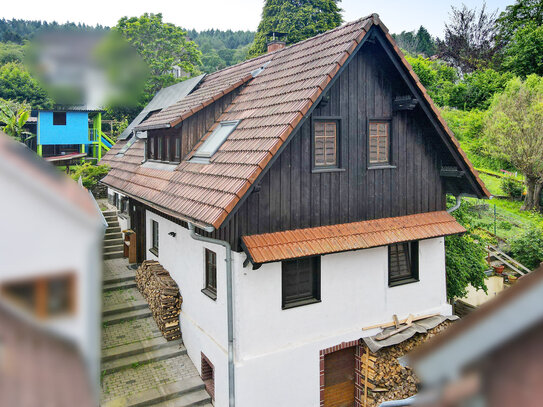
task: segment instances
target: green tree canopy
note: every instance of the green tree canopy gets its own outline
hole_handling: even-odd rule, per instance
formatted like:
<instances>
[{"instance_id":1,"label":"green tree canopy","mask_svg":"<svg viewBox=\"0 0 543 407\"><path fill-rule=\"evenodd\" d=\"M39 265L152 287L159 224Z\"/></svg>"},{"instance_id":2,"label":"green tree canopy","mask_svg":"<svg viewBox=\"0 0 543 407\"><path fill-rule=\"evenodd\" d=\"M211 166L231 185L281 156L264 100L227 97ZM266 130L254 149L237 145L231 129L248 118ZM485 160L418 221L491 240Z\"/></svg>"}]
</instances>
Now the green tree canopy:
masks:
<instances>
[{"instance_id":1,"label":"green tree canopy","mask_svg":"<svg viewBox=\"0 0 543 407\"><path fill-rule=\"evenodd\" d=\"M27 102L35 109L51 108L53 104L47 93L36 79L32 77L28 71L20 63L11 62L4 65L0 66L0 98L20 102Z\"/></svg>"},{"instance_id":2,"label":"green tree canopy","mask_svg":"<svg viewBox=\"0 0 543 407\"><path fill-rule=\"evenodd\" d=\"M2 124L1 129L8 135L23 143L28 139L33 137L31 133L25 131L24 126L30 116L30 104L8 101L0 99L0 124Z\"/></svg>"},{"instance_id":3,"label":"green tree canopy","mask_svg":"<svg viewBox=\"0 0 543 407\"><path fill-rule=\"evenodd\" d=\"M408 53L415 56L421 54L426 57L429 57L434 55L436 51L436 43L435 41L425 27L420 26L419 30L410 32L404 31L399 34L392 34L399 47Z\"/></svg>"},{"instance_id":4,"label":"green tree canopy","mask_svg":"<svg viewBox=\"0 0 543 407\"><path fill-rule=\"evenodd\" d=\"M425 87L436 104L440 106L448 105L451 92L458 78L457 71L443 62L438 60L431 60L422 56L414 57L407 55L406 58L419 78L421 82Z\"/></svg>"},{"instance_id":5,"label":"green tree canopy","mask_svg":"<svg viewBox=\"0 0 543 407\"><path fill-rule=\"evenodd\" d=\"M487 140L487 147L494 155L507 159L520 171L525 175L527 189L527 193L522 210L536 210L540 208L539 198L543 184L543 78L536 75L529 75L524 82L518 78L511 80L507 85L503 93L494 96L485 125L485 136Z\"/></svg>"},{"instance_id":6,"label":"green tree canopy","mask_svg":"<svg viewBox=\"0 0 543 407\"><path fill-rule=\"evenodd\" d=\"M539 26L543 25L543 0L517 0L514 4L507 6L504 12L502 12L497 20L498 35L497 36L498 40L503 44L507 44L513 37L518 30L521 29L530 24L535 24L535 26Z\"/></svg>"},{"instance_id":7,"label":"green tree canopy","mask_svg":"<svg viewBox=\"0 0 543 407\"><path fill-rule=\"evenodd\" d=\"M262 14L262 18L257 31L254 42L249 51L249 56L253 57L267 52L267 37L269 32L281 32L287 34L286 39L287 44L290 45L337 27L342 23L341 10L338 5L341 0L266 0Z\"/></svg>"},{"instance_id":8,"label":"green tree canopy","mask_svg":"<svg viewBox=\"0 0 543 407\"><path fill-rule=\"evenodd\" d=\"M534 22L530 22L516 31L505 47L504 54L504 60L502 65L505 70L524 77L531 74L543 75L543 25L538 25ZM543 4L543 0L539 3Z\"/></svg>"},{"instance_id":9,"label":"green tree canopy","mask_svg":"<svg viewBox=\"0 0 543 407\"><path fill-rule=\"evenodd\" d=\"M189 74L197 74L197 67L200 63L201 53L194 42L188 39L186 33L183 29L172 24L163 22L162 14L146 13L139 17L122 17L113 29L121 35L127 42L133 46L149 67L151 77L149 81L148 91L151 96L163 87L173 84L176 80L172 73L173 66L178 66L185 72Z\"/></svg>"}]
</instances>

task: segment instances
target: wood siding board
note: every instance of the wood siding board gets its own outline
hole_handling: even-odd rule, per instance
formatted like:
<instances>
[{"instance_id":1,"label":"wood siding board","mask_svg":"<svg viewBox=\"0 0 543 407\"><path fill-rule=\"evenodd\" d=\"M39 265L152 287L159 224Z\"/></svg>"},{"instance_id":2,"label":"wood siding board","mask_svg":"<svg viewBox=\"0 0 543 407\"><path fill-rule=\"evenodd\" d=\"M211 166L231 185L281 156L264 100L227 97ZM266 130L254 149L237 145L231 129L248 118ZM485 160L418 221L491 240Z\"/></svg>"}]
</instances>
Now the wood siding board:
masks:
<instances>
[{"instance_id":1,"label":"wood siding board","mask_svg":"<svg viewBox=\"0 0 543 407\"><path fill-rule=\"evenodd\" d=\"M291 143L284 150L280 157L281 173L280 207L281 225L281 230L285 230L290 229L290 225L291 205L290 207L291 198L290 194L291 190L291 175L290 171L291 155Z\"/></svg>"},{"instance_id":2,"label":"wood siding board","mask_svg":"<svg viewBox=\"0 0 543 407\"><path fill-rule=\"evenodd\" d=\"M343 80L342 93L347 100L347 114L346 121L348 134L349 152L348 172L350 188L348 190L348 201L349 219L358 218L359 214L358 207L357 184L358 166L359 158L357 155L357 139L356 135L358 118L357 117L358 93L355 84L358 77L358 69L360 56L358 56L351 61L347 74L349 75L343 75Z\"/></svg>"},{"instance_id":3,"label":"wood siding board","mask_svg":"<svg viewBox=\"0 0 543 407\"><path fill-rule=\"evenodd\" d=\"M311 151L310 128L310 121L308 120L300 130L297 136L301 142L300 160L298 165L301 167L301 177L300 208L301 214L299 223L300 227L309 227L311 223L310 210L310 204L312 200L311 193L311 158L312 156Z\"/></svg>"}]
</instances>

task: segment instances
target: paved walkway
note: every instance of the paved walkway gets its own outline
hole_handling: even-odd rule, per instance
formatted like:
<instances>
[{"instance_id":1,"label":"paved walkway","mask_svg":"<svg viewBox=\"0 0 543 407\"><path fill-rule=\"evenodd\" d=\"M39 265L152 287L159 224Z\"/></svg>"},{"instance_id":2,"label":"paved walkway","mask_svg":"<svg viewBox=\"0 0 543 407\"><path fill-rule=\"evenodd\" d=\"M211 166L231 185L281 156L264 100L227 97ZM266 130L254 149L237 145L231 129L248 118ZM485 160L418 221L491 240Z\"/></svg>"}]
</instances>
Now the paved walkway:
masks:
<instances>
[{"instance_id":1,"label":"paved walkway","mask_svg":"<svg viewBox=\"0 0 543 407\"><path fill-rule=\"evenodd\" d=\"M135 286L134 267L129 266L126 259L113 259L104 261L102 354L101 406L120 407L135 405L158 405L184 406L209 405L211 400L204 387L197 370L189 358L181 341L166 342L159 330L143 297Z\"/></svg>"}]
</instances>

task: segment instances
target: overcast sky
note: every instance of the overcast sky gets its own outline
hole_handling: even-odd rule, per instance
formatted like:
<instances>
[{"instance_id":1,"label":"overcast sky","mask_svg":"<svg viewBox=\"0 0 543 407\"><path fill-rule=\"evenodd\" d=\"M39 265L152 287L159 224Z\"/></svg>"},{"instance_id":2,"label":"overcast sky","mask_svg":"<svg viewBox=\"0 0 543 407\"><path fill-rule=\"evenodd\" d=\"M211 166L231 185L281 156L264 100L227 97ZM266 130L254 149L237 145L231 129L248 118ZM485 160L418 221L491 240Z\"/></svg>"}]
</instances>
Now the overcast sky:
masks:
<instances>
[{"instance_id":1,"label":"overcast sky","mask_svg":"<svg viewBox=\"0 0 543 407\"><path fill-rule=\"evenodd\" d=\"M200 31L211 28L239 30L256 30L259 23L264 0L100 0L84 1L62 0L27 0L23 3L5 0L0 9L0 17L8 19L12 18L64 22L80 22L92 25L99 24L109 26L114 26L121 16L138 16L145 12L162 13L165 21L170 22L188 29L194 28ZM471 8L481 6L483 2L479 0L383 0L376 1L357 0L344 0L340 3L345 21L351 21L375 12L379 14L390 31L396 33L406 30L411 31L423 25L435 36L442 36L445 21L447 20L451 5L459 6L464 3ZM488 9L503 11L508 4L512 4L515 0L486 0Z\"/></svg>"}]
</instances>

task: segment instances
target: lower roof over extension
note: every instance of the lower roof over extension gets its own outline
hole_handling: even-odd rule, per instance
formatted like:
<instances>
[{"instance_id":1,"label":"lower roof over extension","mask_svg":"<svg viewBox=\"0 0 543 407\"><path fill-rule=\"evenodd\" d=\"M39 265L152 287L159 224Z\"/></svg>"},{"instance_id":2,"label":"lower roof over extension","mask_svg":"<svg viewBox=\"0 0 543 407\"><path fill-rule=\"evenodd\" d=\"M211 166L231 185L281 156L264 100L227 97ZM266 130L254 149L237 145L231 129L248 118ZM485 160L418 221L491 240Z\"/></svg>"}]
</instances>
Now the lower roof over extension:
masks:
<instances>
[{"instance_id":1,"label":"lower roof over extension","mask_svg":"<svg viewBox=\"0 0 543 407\"><path fill-rule=\"evenodd\" d=\"M425 239L463 233L467 230L462 226L446 211L438 211L404 216L309 228L246 236L242 236L242 246L252 264L258 264L332 253L383 246L396 243Z\"/></svg>"}]
</instances>

